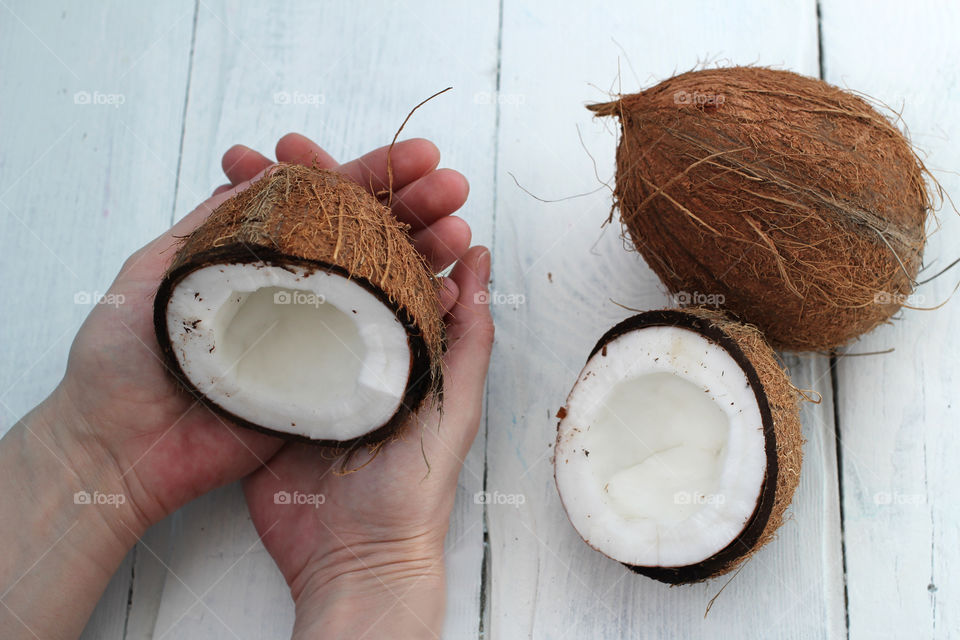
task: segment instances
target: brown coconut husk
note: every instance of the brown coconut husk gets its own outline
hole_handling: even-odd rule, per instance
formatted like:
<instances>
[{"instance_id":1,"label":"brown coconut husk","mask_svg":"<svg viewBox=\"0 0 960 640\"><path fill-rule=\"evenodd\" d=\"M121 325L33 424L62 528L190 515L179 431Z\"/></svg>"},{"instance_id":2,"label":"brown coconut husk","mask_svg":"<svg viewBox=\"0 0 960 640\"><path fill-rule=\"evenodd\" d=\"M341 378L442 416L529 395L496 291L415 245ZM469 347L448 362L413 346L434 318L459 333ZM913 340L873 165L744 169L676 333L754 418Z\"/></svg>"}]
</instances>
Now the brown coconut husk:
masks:
<instances>
[{"instance_id":1,"label":"brown coconut husk","mask_svg":"<svg viewBox=\"0 0 960 640\"><path fill-rule=\"evenodd\" d=\"M932 199L924 179L929 174L902 132L862 98L824 82L790 72L757 67L736 67L688 72L669 79L645 91L587 107L598 115L619 117L623 129L617 152L615 202L627 231L643 257L671 291L723 295L726 309L761 329L777 348L796 350L826 350L841 345L887 320L913 290L925 241L925 223Z\"/></svg>"},{"instance_id":2,"label":"brown coconut husk","mask_svg":"<svg viewBox=\"0 0 960 640\"><path fill-rule=\"evenodd\" d=\"M628 318L611 329L599 340L590 357L603 350L609 342L629 331L655 326L678 326L697 332L725 349L743 370L755 394L763 423L767 462L766 473L755 510L738 537L715 555L696 564L679 567L644 567L627 565L632 571L671 584L695 583L735 570L772 539L784 520L784 515L799 483L803 441L799 409L800 393L792 383L773 350L756 327L738 322L721 312L703 307L645 312Z\"/></svg>"},{"instance_id":3,"label":"brown coconut husk","mask_svg":"<svg viewBox=\"0 0 960 640\"><path fill-rule=\"evenodd\" d=\"M718 575L734 570L775 537L776 532L784 522L784 515L791 502L800 479L804 439L802 433L799 404L805 396L794 386L776 354L759 330L754 326L734 321L727 316L714 310L700 307L685 310L710 323L729 336L743 352L756 372L757 378L761 381L771 415L777 464L772 506L764 526L757 539L748 550L744 540L740 547L744 553L712 575ZM772 480L768 470L767 483Z\"/></svg>"},{"instance_id":4,"label":"brown coconut husk","mask_svg":"<svg viewBox=\"0 0 960 640\"><path fill-rule=\"evenodd\" d=\"M411 353L411 371L402 407L388 423L360 438L346 442L310 441L347 450L365 443L375 453L383 442L399 437L407 417L431 397L439 402L443 383L441 361L445 345L445 331L438 302L439 282L420 253L412 245L408 226L397 220L387 208L361 186L337 172L292 164L278 163L253 185L217 207L202 225L184 239L157 292L154 317L157 335L168 365L182 384L214 409L240 425L287 438L304 439L263 425L251 424L203 398L182 372L173 351L166 325L166 304L176 284L192 271L215 263L264 263L338 273L363 285L394 311L406 329Z\"/></svg>"}]
</instances>

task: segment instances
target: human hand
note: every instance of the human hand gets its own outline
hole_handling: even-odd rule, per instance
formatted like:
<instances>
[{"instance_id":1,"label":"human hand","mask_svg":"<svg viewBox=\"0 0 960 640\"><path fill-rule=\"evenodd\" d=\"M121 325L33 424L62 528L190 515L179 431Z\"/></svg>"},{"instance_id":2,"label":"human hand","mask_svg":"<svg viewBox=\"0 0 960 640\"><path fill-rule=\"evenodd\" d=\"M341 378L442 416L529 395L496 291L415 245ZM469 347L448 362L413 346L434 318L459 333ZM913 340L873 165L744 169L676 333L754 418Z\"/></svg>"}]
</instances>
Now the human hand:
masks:
<instances>
[{"instance_id":1,"label":"human hand","mask_svg":"<svg viewBox=\"0 0 960 640\"><path fill-rule=\"evenodd\" d=\"M234 426L176 387L165 365L154 335L152 300L156 287L174 254L178 237L191 233L216 206L250 184L271 164L267 159L239 146L225 153L224 168L233 185L218 189L216 194L161 237L131 256L107 293L125 302L115 307L98 304L80 330L72 348L66 376L55 395L76 418L66 421L89 431L85 436L99 441L123 477L130 500L143 521L129 526L135 530L158 520L195 497L251 472L278 449L282 441ZM396 194L395 211L406 221L417 224L415 242L437 269L453 261L469 247L469 228L462 219L447 217L466 198L467 182L458 172L436 169L440 153L426 140L414 140L396 144L392 156ZM307 156L356 180L380 188L385 181L386 147L339 167L326 156L310 153L317 146L304 137L292 134L277 143L279 161L304 162ZM456 298L456 290L446 287L443 305Z\"/></svg>"},{"instance_id":2,"label":"human hand","mask_svg":"<svg viewBox=\"0 0 960 640\"><path fill-rule=\"evenodd\" d=\"M6 616L13 615L9 627L45 637L75 637L126 551L149 526L194 497L249 473L281 447L282 441L230 425L180 389L166 371L154 336L152 299L157 286L176 249L177 238L193 231L217 205L246 187L270 162L244 154L235 163L236 147L226 154L224 167L233 184L219 190L175 226L129 258L104 298L117 304L97 304L81 328L72 346L66 374L52 395L13 428L0 443L0 476L9 490L0 502L0 537L12 551L0 560L0 587L3 591L0 624L7 629ZM439 154L430 142L413 140L396 145L393 154L398 211L432 197L434 211L444 207L442 184L466 192L466 179L451 170L434 171ZM470 237L465 221L445 217L414 237L419 247L439 253L431 259L444 260L444 250L465 251ZM277 156L280 161L297 161L312 143L299 136L288 136L278 145ZM386 150L379 150L340 168L363 182ZM77 491L112 496L111 504L81 504L73 496ZM45 614L42 603L52 599L64 603L55 616ZM447 305L458 295L451 283L441 296ZM450 240L444 248L425 239L434 235ZM68 582L60 580L65 570L72 576Z\"/></svg>"},{"instance_id":3,"label":"human hand","mask_svg":"<svg viewBox=\"0 0 960 640\"><path fill-rule=\"evenodd\" d=\"M291 588L297 611L294 637L438 637L442 626L444 594L443 544L453 506L458 474L477 431L481 414L482 394L494 331L485 294L490 271L489 252L481 246L467 250L469 230L445 216L460 207L466 198L465 186L452 178L436 184L413 184L395 198L394 213L418 230L418 246L438 272L456 260L442 303L446 313L448 348L444 360L444 409L442 418L437 406L429 406L410 419L402 439L385 445L372 460L368 451L356 452L349 464L364 467L347 474L338 473L340 463L326 451L306 444L288 443L263 467L245 480L244 487L254 524ZM322 167L337 166L319 147L311 147L303 162L315 157ZM249 150L237 150L235 160L252 164L239 178L260 167ZM436 163L426 161L435 151L423 148L423 170ZM385 164L370 167L382 183Z\"/></svg>"}]
</instances>

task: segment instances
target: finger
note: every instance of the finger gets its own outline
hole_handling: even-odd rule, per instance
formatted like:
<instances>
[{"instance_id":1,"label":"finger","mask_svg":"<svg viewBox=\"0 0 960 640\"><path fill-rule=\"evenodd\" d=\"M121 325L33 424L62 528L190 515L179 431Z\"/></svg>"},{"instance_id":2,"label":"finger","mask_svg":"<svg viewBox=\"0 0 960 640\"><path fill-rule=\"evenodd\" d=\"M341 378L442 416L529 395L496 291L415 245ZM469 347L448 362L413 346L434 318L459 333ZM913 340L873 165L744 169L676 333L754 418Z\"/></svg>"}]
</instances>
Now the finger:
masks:
<instances>
[{"instance_id":1,"label":"finger","mask_svg":"<svg viewBox=\"0 0 960 640\"><path fill-rule=\"evenodd\" d=\"M277 143L275 153L278 161L311 166L315 165L321 168L333 169L340 165L334 158L318 145L307 137L297 133L289 133L281 138Z\"/></svg>"},{"instance_id":2,"label":"finger","mask_svg":"<svg viewBox=\"0 0 960 640\"><path fill-rule=\"evenodd\" d=\"M439 296L441 311L444 316L451 310L456 303L459 295L459 288L455 281L448 277L443 277L441 280L442 285Z\"/></svg>"},{"instance_id":3,"label":"finger","mask_svg":"<svg viewBox=\"0 0 960 640\"><path fill-rule=\"evenodd\" d=\"M443 405L446 409L442 415L422 410L417 423L418 437L411 437L385 448L373 464L396 458L403 458L398 463L417 469L425 455L430 462L431 476L443 479L456 478L478 430L482 407L483 390L493 338L492 323L485 293L490 269L489 252L484 246L472 247L461 259L448 279L450 292L456 291L457 297L446 317L449 349L445 355ZM441 293L441 304L451 304L443 298L448 294Z\"/></svg>"},{"instance_id":4,"label":"finger","mask_svg":"<svg viewBox=\"0 0 960 640\"><path fill-rule=\"evenodd\" d=\"M224 153L221 163L223 171L233 185L249 180L274 163L258 152L243 145L238 145L233 146Z\"/></svg>"},{"instance_id":5,"label":"finger","mask_svg":"<svg viewBox=\"0 0 960 640\"><path fill-rule=\"evenodd\" d=\"M448 345L448 354L454 361L447 364L452 367L468 356L489 354L493 333L492 320L488 303L489 294L487 288L490 272L490 255L488 249L479 245L471 248L458 262L450 276L458 286L459 292L456 308L450 313L451 317L447 331ZM482 357L478 362L487 360Z\"/></svg>"},{"instance_id":6,"label":"finger","mask_svg":"<svg viewBox=\"0 0 960 640\"><path fill-rule=\"evenodd\" d=\"M469 192L469 183L463 175L453 169L440 169L431 172L400 189L395 191L392 206L392 210L397 218L410 225L414 230L429 226L437 220L458 210L466 202Z\"/></svg>"},{"instance_id":7,"label":"finger","mask_svg":"<svg viewBox=\"0 0 960 640\"><path fill-rule=\"evenodd\" d=\"M471 232L469 225L462 218L451 216L440 219L430 226L413 234L413 244L418 251L423 254L434 273L439 272L455 262L466 253L470 246Z\"/></svg>"},{"instance_id":8,"label":"finger","mask_svg":"<svg viewBox=\"0 0 960 640\"><path fill-rule=\"evenodd\" d=\"M450 275L458 288L458 300L449 313L447 330L448 350L444 358L446 366L444 374L444 402L456 408L463 420L455 422L463 428L449 430L449 446L460 455L465 456L476 434L481 413L483 392L494 336L494 329L489 307L487 287L490 271L490 253L484 246L474 246L460 259Z\"/></svg>"},{"instance_id":9,"label":"finger","mask_svg":"<svg viewBox=\"0 0 960 640\"><path fill-rule=\"evenodd\" d=\"M391 163L394 173L394 214L415 229L426 227L438 218L458 210L466 200L469 190L467 179L457 172L449 169L433 171L439 162L439 151L433 143L423 139L414 139L395 144L391 156ZM386 188L388 182L386 163L389 146L382 147L344 165L338 165L331 155L307 137L297 133L289 133L279 140L275 151L278 161L318 166L337 170L376 193Z\"/></svg>"},{"instance_id":10,"label":"finger","mask_svg":"<svg viewBox=\"0 0 960 640\"><path fill-rule=\"evenodd\" d=\"M389 154L393 177L392 187L395 192L414 181L433 171L440 162L440 150L429 140L417 138L396 143L391 151L388 145L370 152L361 157L341 165L336 169L376 194L386 189L388 185L387 159Z\"/></svg>"},{"instance_id":11,"label":"finger","mask_svg":"<svg viewBox=\"0 0 960 640\"><path fill-rule=\"evenodd\" d=\"M233 188L233 184L224 184L219 186L213 191L212 195L215 196Z\"/></svg>"}]
</instances>

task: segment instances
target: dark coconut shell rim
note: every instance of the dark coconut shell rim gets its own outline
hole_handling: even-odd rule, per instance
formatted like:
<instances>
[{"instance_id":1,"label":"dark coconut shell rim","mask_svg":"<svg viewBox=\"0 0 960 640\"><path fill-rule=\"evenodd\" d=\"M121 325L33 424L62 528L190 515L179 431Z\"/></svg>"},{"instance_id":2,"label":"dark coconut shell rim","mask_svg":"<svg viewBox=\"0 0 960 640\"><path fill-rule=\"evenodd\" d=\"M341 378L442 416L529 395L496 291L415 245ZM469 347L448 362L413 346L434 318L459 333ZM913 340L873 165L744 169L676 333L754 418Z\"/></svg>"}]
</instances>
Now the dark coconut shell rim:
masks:
<instances>
[{"instance_id":1,"label":"dark coconut shell rim","mask_svg":"<svg viewBox=\"0 0 960 640\"><path fill-rule=\"evenodd\" d=\"M209 251L200 252L174 270L166 274L157 291L154 303L154 322L156 335L168 369L180 385L207 407L237 425L269 435L285 439L341 449L351 449L364 445L376 445L388 439L400 430L408 416L417 411L431 389L431 361L429 351L418 327L408 312L393 301L381 290L366 279L352 275L344 268L323 262L282 254L269 247L240 244L231 244ZM286 269L301 268L310 273L318 271L338 274L360 285L376 296L379 301L392 310L406 331L411 358L411 365L404 397L396 413L384 424L359 437L347 440L319 440L270 428L249 421L232 413L206 397L188 378L179 363L170 340L166 317L166 307L177 284L190 273L205 267L221 264L249 264L259 262Z\"/></svg>"}]
</instances>

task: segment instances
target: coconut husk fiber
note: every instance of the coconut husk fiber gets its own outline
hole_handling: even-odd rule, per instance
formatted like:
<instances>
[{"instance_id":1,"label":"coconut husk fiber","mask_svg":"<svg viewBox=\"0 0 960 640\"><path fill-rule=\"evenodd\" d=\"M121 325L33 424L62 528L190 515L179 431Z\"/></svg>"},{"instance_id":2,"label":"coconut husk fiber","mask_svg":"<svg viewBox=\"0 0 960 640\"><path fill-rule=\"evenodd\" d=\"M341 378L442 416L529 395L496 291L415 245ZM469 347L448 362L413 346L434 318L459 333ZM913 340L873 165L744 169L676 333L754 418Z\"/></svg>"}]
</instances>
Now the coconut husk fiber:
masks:
<instances>
[{"instance_id":1,"label":"coconut husk fiber","mask_svg":"<svg viewBox=\"0 0 960 640\"><path fill-rule=\"evenodd\" d=\"M620 118L621 135L617 152L615 203L627 233L645 260L672 292L723 295L724 307L741 319L760 328L774 347L791 350L827 350L846 343L891 317L912 291L921 262L931 196L925 181L926 169L901 131L862 98L819 80L784 71L758 67L737 67L686 72L642 92L588 107L596 114Z\"/></svg>"}]
</instances>

